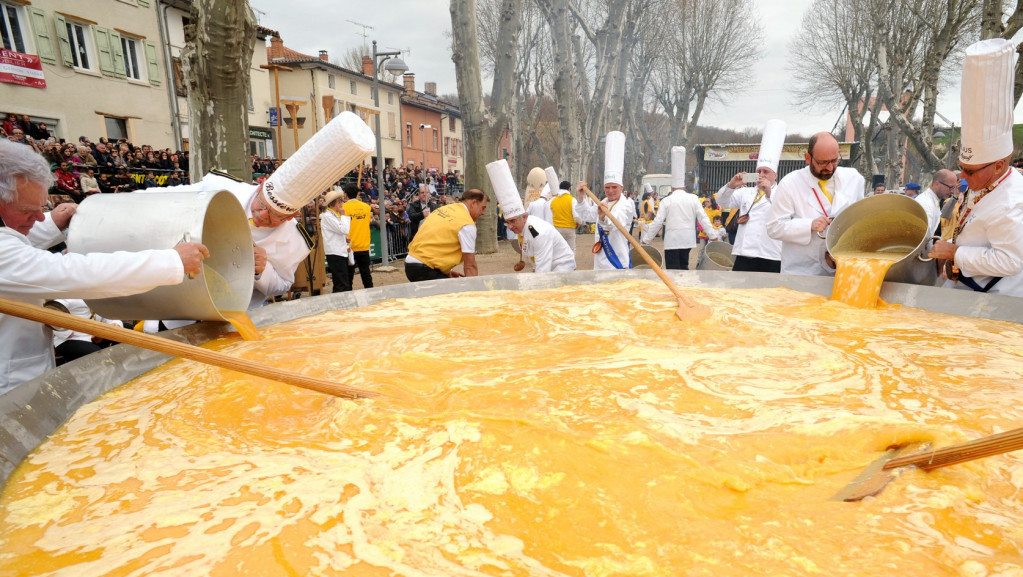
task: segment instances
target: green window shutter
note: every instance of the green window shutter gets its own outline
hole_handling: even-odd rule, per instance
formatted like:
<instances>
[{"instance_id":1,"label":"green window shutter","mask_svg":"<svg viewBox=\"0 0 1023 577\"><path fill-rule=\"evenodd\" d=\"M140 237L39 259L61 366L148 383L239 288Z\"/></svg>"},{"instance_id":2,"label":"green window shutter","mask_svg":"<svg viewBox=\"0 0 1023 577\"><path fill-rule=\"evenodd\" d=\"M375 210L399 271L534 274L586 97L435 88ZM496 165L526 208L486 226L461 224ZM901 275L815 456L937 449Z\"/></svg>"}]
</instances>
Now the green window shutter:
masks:
<instances>
[{"instance_id":1,"label":"green window shutter","mask_svg":"<svg viewBox=\"0 0 1023 577\"><path fill-rule=\"evenodd\" d=\"M108 76L115 76L113 64L113 56L110 44L110 30L103 28L94 25L94 35L97 48L99 55L99 63L101 74Z\"/></svg>"},{"instance_id":2,"label":"green window shutter","mask_svg":"<svg viewBox=\"0 0 1023 577\"><path fill-rule=\"evenodd\" d=\"M119 78L126 78L124 62L124 56L120 34L114 31L110 31L109 35L114 72L114 75Z\"/></svg>"},{"instance_id":3,"label":"green window shutter","mask_svg":"<svg viewBox=\"0 0 1023 577\"><path fill-rule=\"evenodd\" d=\"M54 18L60 53L64 64L69 67L73 67L74 63L71 46L70 39L67 32L67 23L65 18L59 14L55 14Z\"/></svg>"},{"instance_id":4,"label":"green window shutter","mask_svg":"<svg viewBox=\"0 0 1023 577\"><path fill-rule=\"evenodd\" d=\"M31 23L35 39L37 54L42 62L53 64L57 63L56 54L53 47L52 41L45 14L41 9L31 7L29 10Z\"/></svg>"},{"instance_id":5,"label":"green window shutter","mask_svg":"<svg viewBox=\"0 0 1023 577\"><path fill-rule=\"evenodd\" d=\"M137 0L138 5L141 7L148 8L150 5L150 1L148 0Z\"/></svg>"},{"instance_id":6,"label":"green window shutter","mask_svg":"<svg viewBox=\"0 0 1023 577\"><path fill-rule=\"evenodd\" d=\"M160 72L158 64L158 59L159 53L156 44L148 40L144 42L145 46L145 54L148 67L148 73L149 81L152 85L157 86L161 85Z\"/></svg>"}]
</instances>

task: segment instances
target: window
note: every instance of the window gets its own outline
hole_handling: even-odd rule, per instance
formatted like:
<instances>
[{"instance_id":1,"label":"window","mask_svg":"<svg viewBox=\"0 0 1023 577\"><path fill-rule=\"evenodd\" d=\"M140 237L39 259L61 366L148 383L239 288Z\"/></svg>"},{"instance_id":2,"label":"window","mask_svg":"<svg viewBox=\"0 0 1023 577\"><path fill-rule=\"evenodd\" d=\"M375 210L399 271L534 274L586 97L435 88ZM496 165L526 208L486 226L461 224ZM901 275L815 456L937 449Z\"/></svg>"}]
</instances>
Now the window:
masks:
<instances>
[{"instance_id":1,"label":"window","mask_svg":"<svg viewBox=\"0 0 1023 577\"><path fill-rule=\"evenodd\" d=\"M87 70L91 69L91 62L94 58L91 55L87 32L88 27L90 26L69 20L65 20L66 33L70 44L70 48L72 63L75 68Z\"/></svg>"},{"instance_id":2,"label":"window","mask_svg":"<svg viewBox=\"0 0 1023 577\"><path fill-rule=\"evenodd\" d=\"M353 80L351 81L350 82L350 88L351 94L356 95L357 95L357 83Z\"/></svg>"},{"instance_id":3,"label":"window","mask_svg":"<svg viewBox=\"0 0 1023 577\"><path fill-rule=\"evenodd\" d=\"M411 123L407 123L406 128L406 147L412 147L412 127Z\"/></svg>"},{"instance_id":4,"label":"window","mask_svg":"<svg viewBox=\"0 0 1023 577\"><path fill-rule=\"evenodd\" d=\"M388 94L388 103L389 105L393 105L394 103L394 93L390 92Z\"/></svg>"},{"instance_id":5,"label":"window","mask_svg":"<svg viewBox=\"0 0 1023 577\"><path fill-rule=\"evenodd\" d=\"M107 139L111 141L115 141L122 138L128 139L126 120L122 118L108 117L104 117L105 126Z\"/></svg>"},{"instance_id":6,"label":"window","mask_svg":"<svg viewBox=\"0 0 1023 577\"><path fill-rule=\"evenodd\" d=\"M433 150L435 151L439 151L439 144L438 131L435 127L432 132L433 132Z\"/></svg>"},{"instance_id":7,"label":"window","mask_svg":"<svg viewBox=\"0 0 1023 577\"><path fill-rule=\"evenodd\" d=\"M445 137L444 140L444 154L446 155L450 154L450 153L451 147L450 149L451 140L449 137Z\"/></svg>"},{"instance_id":8,"label":"window","mask_svg":"<svg viewBox=\"0 0 1023 577\"><path fill-rule=\"evenodd\" d=\"M0 22L0 37L2 37L2 42L3 48L21 53L26 53L28 52L23 31L24 23L21 7L11 5L4 3L0 3L0 7L3 13Z\"/></svg>"},{"instance_id":9,"label":"window","mask_svg":"<svg viewBox=\"0 0 1023 577\"><path fill-rule=\"evenodd\" d=\"M389 138L393 139L396 138L396 116L394 112L388 112L388 120L389 134Z\"/></svg>"},{"instance_id":10,"label":"window","mask_svg":"<svg viewBox=\"0 0 1023 577\"><path fill-rule=\"evenodd\" d=\"M328 86L331 90L336 88L336 82L335 75L331 74L328 74Z\"/></svg>"},{"instance_id":11,"label":"window","mask_svg":"<svg viewBox=\"0 0 1023 577\"><path fill-rule=\"evenodd\" d=\"M456 118L453 116L449 116L449 131L451 132L455 132L456 130Z\"/></svg>"},{"instance_id":12,"label":"window","mask_svg":"<svg viewBox=\"0 0 1023 577\"><path fill-rule=\"evenodd\" d=\"M123 55L124 65L124 73L127 78L138 80L145 80L145 73L139 65L141 49L136 39L124 36L121 36L121 47Z\"/></svg>"}]
</instances>

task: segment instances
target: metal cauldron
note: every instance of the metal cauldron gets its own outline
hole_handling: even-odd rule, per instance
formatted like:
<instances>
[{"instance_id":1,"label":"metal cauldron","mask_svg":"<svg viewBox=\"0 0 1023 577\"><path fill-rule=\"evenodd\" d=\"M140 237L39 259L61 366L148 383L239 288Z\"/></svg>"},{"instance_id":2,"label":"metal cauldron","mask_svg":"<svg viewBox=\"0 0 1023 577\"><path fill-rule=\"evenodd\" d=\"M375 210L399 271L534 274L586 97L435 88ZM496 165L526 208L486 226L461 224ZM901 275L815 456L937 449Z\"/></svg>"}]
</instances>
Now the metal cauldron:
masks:
<instances>
[{"instance_id":1,"label":"metal cauldron","mask_svg":"<svg viewBox=\"0 0 1023 577\"><path fill-rule=\"evenodd\" d=\"M212 192L174 192L92 195L80 205L68 229L68 251L78 253L107 252L122 250L167 249L184 240L204 243L210 251L210 257L204 261L202 274L176 285L159 287L145 293L123 297L88 300L88 304L98 315L113 319L169 319L225 320L219 311L245 311L248 307L254 284L254 259L251 234L244 210L234 195L227 191Z\"/></svg>"},{"instance_id":2,"label":"metal cauldron","mask_svg":"<svg viewBox=\"0 0 1023 577\"><path fill-rule=\"evenodd\" d=\"M84 404L171 359L166 355L126 345L117 345L64 365L0 396L0 483L4 482L22 459ZM513 274L411 283L320 296L275 304L250 311L250 315L256 326L265 326L334 310L364 307L387 299L420 297L474 291L547 289L570 285L588 285L628 279L658 280L653 270L583 271L541 274ZM888 302L963 316L995 319L1023 323L1023 298L894 283L884 283L879 297ZM666 271L680 287L764 288L781 286L822 295L830 295L834 278L777 274L722 271ZM199 323L162 334L170 338L195 344L203 343L231 330L224 323Z\"/></svg>"},{"instance_id":3,"label":"metal cauldron","mask_svg":"<svg viewBox=\"0 0 1023 577\"><path fill-rule=\"evenodd\" d=\"M885 281L933 286L937 280L936 267L930 259L924 260L930 245L927 216L922 206L913 199L898 194L885 194L865 198L853 204L840 213L829 226L826 236L826 247L832 254L843 251L868 252L891 252L908 253L904 257L891 266L885 277Z\"/></svg>"},{"instance_id":4,"label":"metal cauldron","mask_svg":"<svg viewBox=\"0 0 1023 577\"><path fill-rule=\"evenodd\" d=\"M727 242L721 241L710 241L704 248L700 255L696 270L731 271L734 265L734 256L732 255L733 245Z\"/></svg>"}]
</instances>

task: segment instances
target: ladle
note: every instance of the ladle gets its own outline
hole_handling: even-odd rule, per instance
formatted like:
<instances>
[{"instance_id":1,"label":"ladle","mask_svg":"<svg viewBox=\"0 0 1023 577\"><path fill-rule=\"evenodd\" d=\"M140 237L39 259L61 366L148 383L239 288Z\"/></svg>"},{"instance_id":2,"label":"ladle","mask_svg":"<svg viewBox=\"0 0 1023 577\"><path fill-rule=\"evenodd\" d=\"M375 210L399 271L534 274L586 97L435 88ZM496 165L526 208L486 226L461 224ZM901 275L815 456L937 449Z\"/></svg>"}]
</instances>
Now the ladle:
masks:
<instances>
[{"instance_id":1,"label":"ladle","mask_svg":"<svg viewBox=\"0 0 1023 577\"><path fill-rule=\"evenodd\" d=\"M584 186L582 190L593 200L615 226L628 240L645 261L656 273L677 298L679 305L675 313L680 320L687 321L700 321L709 318L711 314L710 308L705 305L696 302L681 291L662 269L647 253L642 246L623 226L600 201L590 189Z\"/></svg>"},{"instance_id":2,"label":"ladle","mask_svg":"<svg viewBox=\"0 0 1023 577\"><path fill-rule=\"evenodd\" d=\"M344 398L366 398L378 396L378 393L299 374L184 343L83 318L55 310L11 299L0 297L0 313L6 314L111 340L255 376L269 379L322 393Z\"/></svg>"}]
</instances>

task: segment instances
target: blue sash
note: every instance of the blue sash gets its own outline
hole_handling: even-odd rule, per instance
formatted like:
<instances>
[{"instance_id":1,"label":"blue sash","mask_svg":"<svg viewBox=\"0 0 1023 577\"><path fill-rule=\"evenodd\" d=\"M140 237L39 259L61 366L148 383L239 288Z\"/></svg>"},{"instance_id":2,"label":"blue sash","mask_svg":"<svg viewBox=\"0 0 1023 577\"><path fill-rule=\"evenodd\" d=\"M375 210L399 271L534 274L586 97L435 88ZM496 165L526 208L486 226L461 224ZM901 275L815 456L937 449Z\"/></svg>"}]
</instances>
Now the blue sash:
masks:
<instances>
[{"instance_id":1,"label":"blue sash","mask_svg":"<svg viewBox=\"0 0 1023 577\"><path fill-rule=\"evenodd\" d=\"M625 268L617 256L609 240L609 236L598 223L597 225L597 229L601 246L606 257L611 264L617 269L621 269ZM629 268L632 269L631 257L630 253Z\"/></svg>"}]
</instances>

